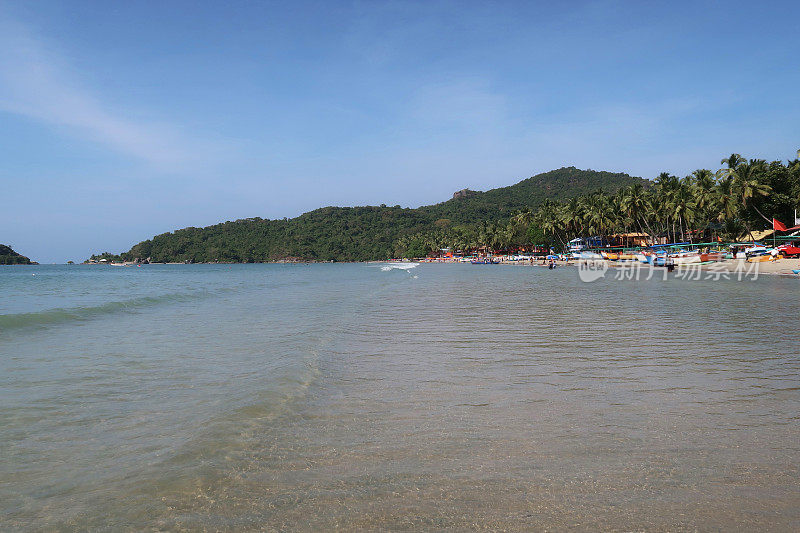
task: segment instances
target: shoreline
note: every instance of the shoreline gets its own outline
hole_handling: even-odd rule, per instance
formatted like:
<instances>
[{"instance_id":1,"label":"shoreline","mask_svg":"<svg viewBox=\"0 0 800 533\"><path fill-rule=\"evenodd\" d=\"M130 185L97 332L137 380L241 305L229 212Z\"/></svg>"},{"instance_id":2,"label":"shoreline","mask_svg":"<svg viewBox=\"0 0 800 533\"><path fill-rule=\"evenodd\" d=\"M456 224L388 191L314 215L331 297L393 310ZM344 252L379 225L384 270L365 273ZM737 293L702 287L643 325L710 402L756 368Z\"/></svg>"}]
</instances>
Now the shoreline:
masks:
<instances>
[{"instance_id":1,"label":"shoreline","mask_svg":"<svg viewBox=\"0 0 800 533\"><path fill-rule=\"evenodd\" d=\"M749 263L744 260L731 259L712 263L699 263L680 265L676 265L676 270L683 268L683 270L696 269L706 272L717 272L723 274L736 274L737 272L751 270L759 274L782 275L793 277L799 277L792 271L800 268L800 258L796 259L785 258L776 260L757 263ZM608 268L623 269L661 269L664 267L652 267L648 264L629 261L619 261L597 260L595 264L606 263ZM546 262L528 262L500 261L500 265L537 266L547 266ZM568 261L557 260L553 262L560 267L565 266L576 266L580 260Z\"/></svg>"},{"instance_id":2,"label":"shoreline","mask_svg":"<svg viewBox=\"0 0 800 533\"><path fill-rule=\"evenodd\" d=\"M743 270L768 275L775 275L791 277L799 277L792 270L800 270L800 258L784 258L773 261L768 261L757 263L750 263L745 260L731 259L710 263L698 263L682 265L676 265L676 269L698 269L705 272L713 272L723 274L735 274ZM102 266L129 267L153 265L221 265L272 264L290 264L299 265L322 264L368 264L407 263L414 262L424 264L470 264L455 260L432 260L418 259L410 260L388 259L386 260L349 261L288 260L265 261L248 263L244 262L200 262L186 263L182 262L152 263L78 263L71 266ZM650 269L648 268L660 269L664 267L652 267L648 264L630 261L593 260L595 264L606 263L608 268ZM521 266L546 267L549 262L542 260L534 260L512 261L500 259L495 264L509 266ZM552 261L559 267L577 266L581 260L559 260ZM11 266L42 266L36 262L28 265L8 265Z\"/></svg>"},{"instance_id":3,"label":"shoreline","mask_svg":"<svg viewBox=\"0 0 800 533\"><path fill-rule=\"evenodd\" d=\"M730 259L708 263L693 263L681 265L676 265L676 271L698 269L704 272L710 272L730 275L745 271L760 274L793 277L800 277L792 271L800 269L800 258L784 258L775 260L756 263L751 263L741 259ZM648 264L634 261L611 261L603 259L587 260L597 265L605 263L609 269L649 269L660 270L665 267L653 267ZM510 261L500 259L497 264L509 266L548 267L549 261L537 260ZM559 260L552 261L559 267L568 267L577 266L582 260ZM428 264L470 264L451 260L437 260L431 261L417 260L416 262Z\"/></svg>"}]
</instances>

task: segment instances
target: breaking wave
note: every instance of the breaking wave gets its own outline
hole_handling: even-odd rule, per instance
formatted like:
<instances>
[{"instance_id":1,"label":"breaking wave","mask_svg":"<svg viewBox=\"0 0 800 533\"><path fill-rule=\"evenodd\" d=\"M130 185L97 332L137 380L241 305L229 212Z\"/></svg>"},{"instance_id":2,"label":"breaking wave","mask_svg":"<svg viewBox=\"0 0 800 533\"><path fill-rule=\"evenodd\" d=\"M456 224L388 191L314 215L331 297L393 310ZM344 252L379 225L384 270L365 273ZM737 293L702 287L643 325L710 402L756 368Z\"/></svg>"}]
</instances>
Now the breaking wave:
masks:
<instances>
[{"instance_id":1,"label":"breaking wave","mask_svg":"<svg viewBox=\"0 0 800 533\"><path fill-rule=\"evenodd\" d=\"M207 290L188 293L175 293L156 296L148 296L119 301L113 301L93 306L79 306L67 308L57 308L34 312L0 315L0 332L8 330L35 327L44 327L69 322L82 321L113 313L153 306L165 303L182 302L193 300L208 295Z\"/></svg>"},{"instance_id":2,"label":"breaking wave","mask_svg":"<svg viewBox=\"0 0 800 533\"><path fill-rule=\"evenodd\" d=\"M382 271L401 270L407 271L419 266L420 263L389 263L391 264L382 265L381 268Z\"/></svg>"}]
</instances>

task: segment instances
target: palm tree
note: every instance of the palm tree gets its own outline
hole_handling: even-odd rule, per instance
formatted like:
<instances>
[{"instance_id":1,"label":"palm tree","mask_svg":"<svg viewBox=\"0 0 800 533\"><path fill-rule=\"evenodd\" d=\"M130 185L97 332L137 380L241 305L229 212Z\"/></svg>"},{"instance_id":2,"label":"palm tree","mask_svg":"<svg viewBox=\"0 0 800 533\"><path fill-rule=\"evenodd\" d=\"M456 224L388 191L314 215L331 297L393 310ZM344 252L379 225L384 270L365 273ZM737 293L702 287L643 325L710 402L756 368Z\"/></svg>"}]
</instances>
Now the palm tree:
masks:
<instances>
[{"instance_id":1,"label":"palm tree","mask_svg":"<svg viewBox=\"0 0 800 533\"><path fill-rule=\"evenodd\" d=\"M694 195L697 201L697 207L703 210L707 210L711 208L716 200L716 181L713 173L707 169L698 169L693 172L691 182Z\"/></svg>"},{"instance_id":2,"label":"palm tree","mask_svg":"<svg viewBox=\"0 0 800 533\"><path fill-rule=\"evenodd\" d=\"M630 226L633 222L631 218L625 214L622 207L624 202L625 194L624 190L620 189L615 195L609 198L609 203L610 207L609 214L612 225L618 233L629 233Z\"/></svg>"},{"instance_id":3,"label":"palm tree","mask_svg":"<svg viewBox=\"0 0 800 533\"><path fill-rule=\"evenodd\" d=\"M746 159L739 154L733 153L727 158L722 159L720 164L728 166L726 169L720 169L719 173L723 173L721 177L732 174L738 167L741 164L746 162Z\"/></svg>"},{"instance_id":4,"label":"palm tree","mask_svg":"<svg viewBox=\"0 0 800 533\"><path fill-rule=\"evenodd\" d=\"M754 199L760 196L768 196L771 191L771 187L762 181L766 164L765 160L758 160L752 159L748 162L742 163L738 166L733 174L734 180L734 190L740 198L742 208L746 211L749 203L759 215L771 224L772 220L768 218L753 204L749 200ZM748 231L750 231L749 224L745 224L748 226Z\"/></svg>"},{"instance_id":5,"label":"palm tree","mask_svg":"<svg viewBox=\"0 0 800 533\"><path fill-rule=\"evenodd\" d=\"M583 228L581 222L581 207L579 199L575 197L569 199L566 203L561 206L560 215L562 225L570 237L582 233Z\"/></svg>"},{"instance_id":6,"label":"palm tree","mask_svg":"<svg viewBox=\"0 0 800 533\"><path fill-rule=\"evenodd\" d=\"M513 223L521 225L529 225L533 218L533 214L529 207L525 207L513 215L511 219Z\"/></svg>"},{"instance_id":7,"label":"palm tree","mask_svg":"<svg viewBox=\"0 0 800 533\"><path fill-rule=\"evenodd\" d=\"M612 226L613 222L610 212L610 203L608 198L603 192L588 195L585 207L584 221L590 234L594 234L605 235Z\"/></svg>"},{"instance_id":8,"label":"palm tree","mask_svg":"<svg viewBox=\"0 0 800 533\"><path fill-rule=\"evenodd\" d=\"M644 226L648 226L648 232L652 235L653 233L650 227L646 216L648 212L652 208L649 196L644 188L641 184L636 184L624 190L624 194L621 200L620 207L624 215L634 222L637 225L640 232L644 234Z\"/></svg>"},{"instance_id":9,"label":"palm tree","mask_svg":"<svg viewBox=\"0 0 800 533\"><path fill-rule=\"evenodd\" d=\"M678 221L681 230L682 240L686 240L687 231L691 223L694 219L695 213L696 201L694 197L688 179L680 184L673 194L670 204L670 210L673 215L673 219Z\"/></svg>"},{"instance_id":10,"label":"palm tree","mask_svg":"<svg viewBox=\"0 0 800 533\"><path fill-rule=\"evenodd\" d=\"M663 171L656 179L656 213L663 215L666 219L666 229L672 228L672 239L674 240L676 234L675 225L674 211L672 207L677 189L680 185L680 181L677 177Z\"/></svg>"},{"instance_id":11,"label":"palm tree","mask_svg":"<svg viewBox=\"0 0 800 533\"><path fill-rule=\"evenodd\" d=\"M492 251L498 251L507 247L508 241L508 235L506 230L506 226L501 224L492 222L487 225L486 230L486 236L487 244Z\"/></svg>"},{"instance_id":12,"label":"palm tree","mask_svg":"<svg viewBox=\"0 0 800 533\"><path fill-rule=\"evenodd\" d=\"M491 236L492 230L489 223L482 221L478 227L477 236L477 247L489 247L491 243Z\"/></svg>"},{"instance_id":13,"label":"palm tree","mask_svg":"<svg viewBox=\"0 0 800 533\"><path fill-rule=\"evenodd\" d=\"M719 181L717 189L717 197L716 201L717 219L721 222L725 220L732 220L736 218L740 209L740 205L735 192L733 176L729 175Z\"/></svg>"},{"instance_id":14,"label":"palm tree","mask_svg":"<svg viewBox=\"0 0 800 533\"><path fill-rule=\"evenodd\" d=\"M561 237L560 232L562 228L562 221L559 215L559 205L551 200L546 200L541 206L535 218L537 223L545 234L550 234L556 236L563 245L564 241Z\"/></svg>"},{"instance_id":15,"label":"palm tree","mask_svg":"<svg viewBox=\"0 0 800 533\"><path fill-rule=\"evenodd\" d=\"M739 209L733 209L732 201L735 197L740 209L746 211L750 205L763 218L771 223L771 220L764 216L750 200L754 199L760 196L768 196L771 191L771 187L762 181L767 164L764 160L751 159L749 162L739 154L733 154L720 162L728 167L721 169L717 173L720 178L719 191L719 199L723 204L720 214L727 218L739 212ZM744 221L747 232L751 233L751 229L746 216Z\"/></svg>"},{"instance_id":16,"label":"palm tree","mask_svg":"<svg viewBox=\"0 0 800 533\"><path fill-rule=\"evenodd\" d=\"M708 229L711 219L717 214L715 213L718 201L717 184L714 173L707 169L698 169L693 172L690 180L692 193L695 200L696 214L696 219L699 223L700 228Z\"/></svg>"}]
</instances>

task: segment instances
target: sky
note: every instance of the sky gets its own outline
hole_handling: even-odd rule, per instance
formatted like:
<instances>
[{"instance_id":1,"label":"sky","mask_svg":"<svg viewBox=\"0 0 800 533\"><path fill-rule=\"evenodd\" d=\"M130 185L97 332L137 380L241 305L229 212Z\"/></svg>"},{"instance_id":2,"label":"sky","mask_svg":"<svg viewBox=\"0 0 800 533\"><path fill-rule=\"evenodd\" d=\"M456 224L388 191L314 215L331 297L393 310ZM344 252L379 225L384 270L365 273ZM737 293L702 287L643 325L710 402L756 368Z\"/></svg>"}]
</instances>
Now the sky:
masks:
<instances>
[{"instance_id":1,"label":"sky","mask_svg":"<svg viewBox=\"0 0 800 533\"><path fill-rule=\"evenodd\" d=\"M0 242L40 262L82 261L95 251L121 252L154 235L181 228L251 217L284 218L327 205L426 205L444 201L459 189L485 190L514 183L541 172L566 166L623 172L651 179L664 170L682 176L698 168L719 168L719 160L733 152L769 160L793 158L800 147L800 11L799 2L495 1L188 2L174 1L88 2L0 1Z\"/></svg>"}]
</instances>

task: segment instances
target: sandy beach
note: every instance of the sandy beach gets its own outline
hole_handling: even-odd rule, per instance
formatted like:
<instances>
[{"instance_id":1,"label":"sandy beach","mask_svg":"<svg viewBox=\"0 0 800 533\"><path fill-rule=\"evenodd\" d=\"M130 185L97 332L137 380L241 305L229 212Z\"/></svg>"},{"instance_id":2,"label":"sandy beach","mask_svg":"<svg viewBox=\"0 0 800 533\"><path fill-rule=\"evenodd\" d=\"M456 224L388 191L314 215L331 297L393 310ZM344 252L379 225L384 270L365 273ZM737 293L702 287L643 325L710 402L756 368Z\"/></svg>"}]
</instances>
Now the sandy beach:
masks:
<instances>
[{"instance_id":1,"label":"sandy beach","mask_svg":"<svg viewBox=\"0 0 800 533\"><path fill-rule=\"evenodd\" d=\"M744 272L773 275L784 275L794 277L800 277L792 271L800 269L800 258L785 258L772 261L768 261L757 263L750 263L744 260L735 260L731 259L719 262L700 264L693 264L683 265L683 269L698 268L705 271L734 274L738 272ZM648 265L640 263L634 263L626 261L605 261L609 268L636 268L649 269ZM548 266L549 261L536 260L532 261L513 261L501 260L499 264L506 265L531 266ZM579 260L557 260L553 262L559 267L578 265Z\"/></svg>"},{"instance_id":2,"label":"sandy beach","mask_svg":"<svg viewBox=\"0 0 800 533\"><path fill-rule=\"evenodd\" d=\"M792 272L795 270L800 269L800 258L787 258L774 261L763 262L758 264L759 269L759 273L766 274L778 274L798 276ZM740 261L728 261L724 264L731 266L734 270L736 267L736 263L740 263Z\"/></svg>"},{"instance_id":3,"label":"sandy beach","mask_svg":"<svg viewBox=\"0 0 800 533\"><path fill-rule=\"evenodd\" d=\"M744 260L729 260L711 263L699 264L676 265L676 270L684 269L699 268L704 271L727 273L747 272L753 274L785 275L794 276L798 276L792 271L800 268L800 259L792 259L786 258L773 261L768 261L756 263L751 263ZM614 261L608 261L609 267L614 267L623 268L631 265L624 262ZM642 265L643 268L648 268L647 265Z\"/></svg>"}]
</instances>

